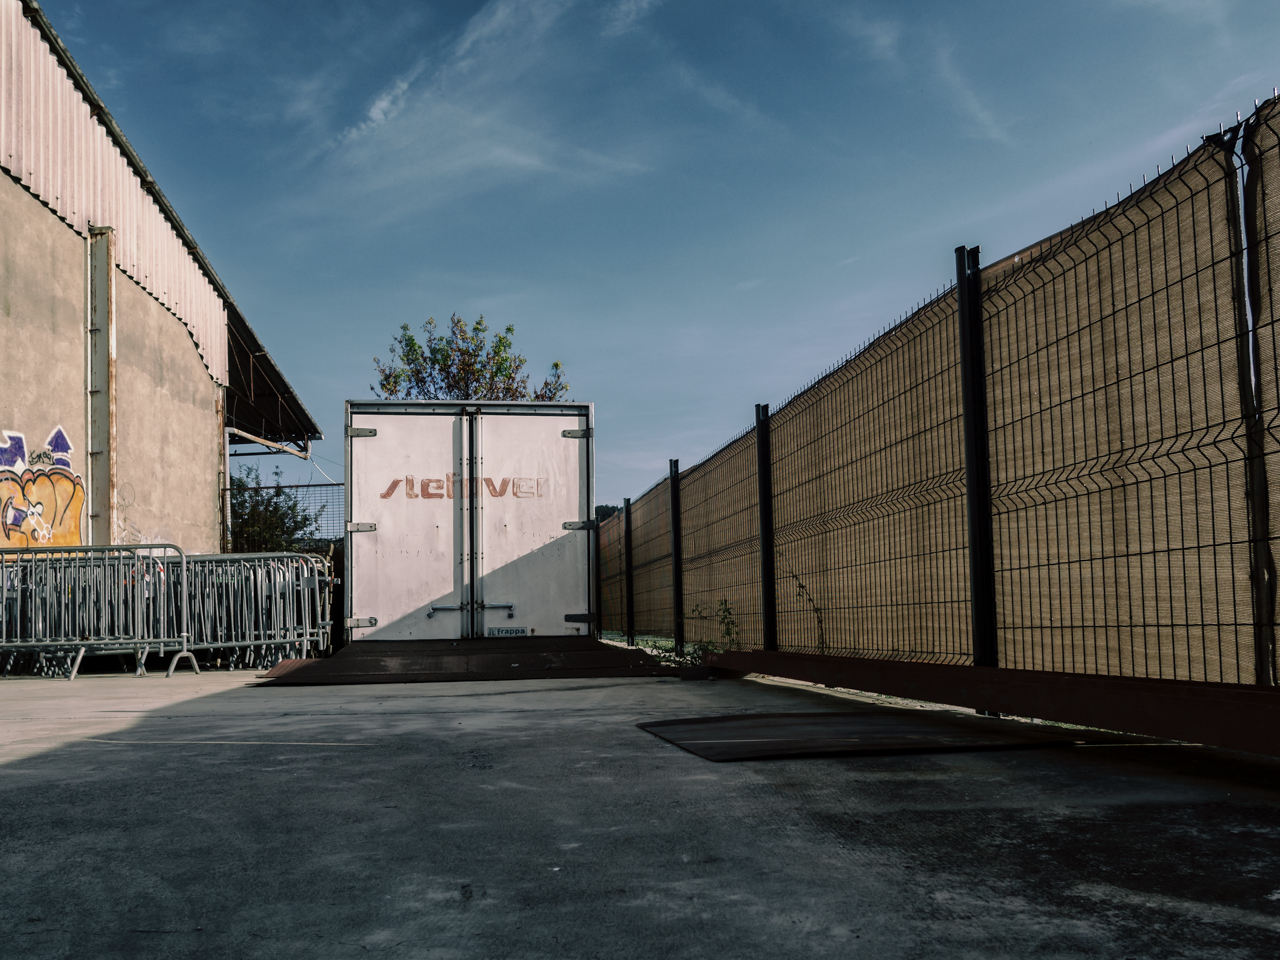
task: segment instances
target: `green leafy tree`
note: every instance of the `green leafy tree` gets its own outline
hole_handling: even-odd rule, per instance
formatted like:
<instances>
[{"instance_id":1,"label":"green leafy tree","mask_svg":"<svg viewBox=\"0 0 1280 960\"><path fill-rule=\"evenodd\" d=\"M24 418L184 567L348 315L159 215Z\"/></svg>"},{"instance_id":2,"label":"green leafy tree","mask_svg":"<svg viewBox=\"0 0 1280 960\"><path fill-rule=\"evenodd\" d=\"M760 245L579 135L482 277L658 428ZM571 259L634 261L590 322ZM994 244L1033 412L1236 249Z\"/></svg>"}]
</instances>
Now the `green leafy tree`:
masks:
<instances>
[{"instance_id":1,"label":"green leafy tree","mask_svg":"<svg viewBox=\"0 0 1280 960\"><path fill-rule=\"evenodd\" d=\"M325 504L309 511L300 501L295 492L283 487L281 483L282 472L278 467L274 472L274 486L263 486L257 466L245 465L233 479L231 488L232 544L236 552L273 552L302 550L312 545L317 538L319 522L325 510Z\"/></svg>"},{"instance_id":2,"label":"green leafy tree","mask_svg":"<svg viewBox=\"0 0 1280 960\"><path fill-rule=\"evenodd\" d=\"M568 391L560 361L552 364L551 373L536 391L530 389L525 356L513 352L514 326L510 325L490 339L488 327L482 315L470 328L458 315L452 315L446 333L439 333L435 319L430 317L422 327L426 338L420 341L406 323L392 342L388 362L374 358L379 383L370 389L380 398L439 400L530 400L553 401L562 398Z\"/></svg>"}]
</instances>

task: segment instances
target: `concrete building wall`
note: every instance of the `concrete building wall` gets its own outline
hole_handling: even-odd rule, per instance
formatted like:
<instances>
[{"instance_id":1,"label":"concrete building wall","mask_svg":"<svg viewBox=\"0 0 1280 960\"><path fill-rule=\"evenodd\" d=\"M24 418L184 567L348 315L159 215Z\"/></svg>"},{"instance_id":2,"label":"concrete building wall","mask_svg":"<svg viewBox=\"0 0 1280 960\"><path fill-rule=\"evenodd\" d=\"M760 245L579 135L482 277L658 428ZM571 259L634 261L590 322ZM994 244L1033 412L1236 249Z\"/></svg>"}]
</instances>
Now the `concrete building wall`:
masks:
<instances>
[{"instance_id":1,"label":"concrete building wall","mask_svg":"<svg viewBox=\"0 0 1280 960\"><path fill-rule=\"evenodd\" d=\"M89 448L87 333L88 329L88 242L10 176L0 170L0 338L4 367L0 379L0 532L0 547L91 543L87 498ZM187 327L123 272L116 269L114 316L116 333L116 519L109 539L114 543L173 542L189 552L216 552L219 547L219 500L222 474L221 387L213 380ZM102 469L103 457L94 457L94 469Z\"/></svg>"},{"instance_id":2,"label":"concrete building wall","mask_svg":"<svg viewBox=\"0 0 1280 960\"><path fill-rule=\"evenodd\" d=\"M185 325L121 271L116 278L117 367L116 398L118 543L174 542L189 553L213 553L219 550L219 503L222 462L221 388L212 380Z\"/></svg>"},{"instance_id":3,"label":"concrete building wall","mask_svg":"<svg viewBox=\"0 0 1280 960\"><path fill-rule=\"evenodd\" d=\"M57 545L82 543L87 453L86 392L86 241L6 173L0 170L0 337L2 364L0 375L0 430L5 443L0 448L0 546Z\"/></svg>"}]
</instances>

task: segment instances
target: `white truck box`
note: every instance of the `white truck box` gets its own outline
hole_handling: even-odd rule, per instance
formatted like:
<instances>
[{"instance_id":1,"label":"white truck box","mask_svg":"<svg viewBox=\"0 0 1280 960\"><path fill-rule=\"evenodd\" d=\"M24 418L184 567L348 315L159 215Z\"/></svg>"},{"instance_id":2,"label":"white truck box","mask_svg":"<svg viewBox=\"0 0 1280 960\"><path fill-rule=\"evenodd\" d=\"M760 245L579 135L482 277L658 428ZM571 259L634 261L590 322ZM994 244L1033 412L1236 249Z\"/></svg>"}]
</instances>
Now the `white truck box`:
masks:
<instances>
[{"instance_id":1,"label":"white truck box","mask_svg":"<svg viewBox=\"0 0 1280 960\"><path fill-rule=\"evenodd\" d=\"M422 640L491 637L595 635L593 405L545 402L348 401L346 405L345 507L346 511L345 589L348 634L351 640Z\"/></svg>"}]
</instances>

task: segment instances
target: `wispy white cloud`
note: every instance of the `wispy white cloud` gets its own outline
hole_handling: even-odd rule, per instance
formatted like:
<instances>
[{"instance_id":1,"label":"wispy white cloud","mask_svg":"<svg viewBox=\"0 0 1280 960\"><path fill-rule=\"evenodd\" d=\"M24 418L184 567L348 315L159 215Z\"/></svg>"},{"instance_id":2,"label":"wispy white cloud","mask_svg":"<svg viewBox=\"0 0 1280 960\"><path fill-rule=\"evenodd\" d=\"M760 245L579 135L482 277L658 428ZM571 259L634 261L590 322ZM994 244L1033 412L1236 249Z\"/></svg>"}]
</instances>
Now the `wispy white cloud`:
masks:
<instances>
[{"instance_id":1,"label":"wispy white cloud","mask_svg":"<svg viewBox=\"0 0 1280 960\"><path fill-rule=\"evenodd\" d=\"M374 95L361 119L331 138L328 149L340 192L353 196L394 190L398 201L383 208L388 219L412 215L443 202L510 183L542 178L565 184L584 185L645 170L644 162L607 143L595 143L560 120L555 101L544 88L548 75L555 75L565 59L565 14L575 5L569 0L494 0L471 19L455 42L432 60L421 58Z\"/></svg>"},{"instance_id":2,"label":"wispy white cloud","mask_svg":"<svg viewBox=\"0 0 1280 960\"><path fill-rule=\"evenodd\" d=\"M1146 8L1160 14L1195 24L1202 25L1224 26L1233 6L1230 0L1114 0L1121 6Z\"/></svg>"},{"instance_id":3,"label":"wispy white cloud","mask_svg":"<svg viewBox=\"0 0 1280 960\"><path fill-rule=\"evenodd\" d=\"M781 129L783 124L761 112L757 107L740 99L719 82L707 77L687 63L675 63L672 67L672 74L681 86L695 95L701 102L715 110L754 127Z\"/></svg>"},{"instance_id":4,"label":"wispy white cloud","mask_svg":"<svg viewBox=\"0 0 1280 960\"><path fill-rule=\"evenodd\" d=\"M425 60L420 59L417 63L387 86L374 98L367 111L365 120L343 132L340 139L350 142L381 126L398 114L403 109L406 97L412 85L424 71L427 65Z\"/></svg>"},{"instance_id":5,"label":"wispy white cloud","mask_svg":"<svg viewBox=\"0 0 1280 960\"><path fill-rule=\"evenodd\" d=\"M605 35L618 35L636 28L641 20L645 18L649 12L659 6L664 0L620 0L610 8L606 15L604 31Z\"/></svg>"},{"instance_id":6,"label":"wispy white cloud","mask_svg":"<svg viewBox=\"0 0 1280 960\"><path fill-rule=\"evenodd\" d=\"M666 156L683 148L663 128L653 129L642 114L620 123L610 92L597 99L565 100L566 84L590 85L601 75L590 33L584 33L583 6L574 0L493 0L470 20L451 44L414 62L371 97L357 121L323 138L330 187L314 202L353 202L367 209L370 196L394 191L395 203L373 202L383 217L401 219L448 202L518 183L537 184L556 190L594 189L608 182L652 171ZM639 100L633 88L621 94L629 105L684 99L693 101L725 118L727 129L786 136L786 127L737 92L660 44L650 54L651 86ZM322 105L327 94L320 79L315 88L296 91L298 114ZM635 0L615 6L614 13L633 23L654 7L658 0ZM590 122L583 122L583 103L591 104Z\"/></svg>"},{"instance_id":7,"label":"wispy white cloud","mask_svg":"<svg viewBox=\"0 0 1280 960\"><path fill-rule=\"evenodd\" d=\"M855 9L843 14L838 21L848 35L861 42L875 58L895 64L899 58L899 45L903 30L901 23L892 20L868 18Z\"/></svg>"},{"instance_id":8,"label":"wispy white cloud","mask_svg":"<svg viewBox=\"0 0 1280 960\"><path fill-rule=\"evenodd\" d=\"M166 20L165 43L174 52L197 58L210 58L224 55L243 40L250 28L240 10L226 10L215 20L184 18L171 18Z\"/></svg>"},{"instance_id":9,"label":"wispy white cloud","mask_svg":"<svg viewBox=\"0 0 1280 960\"><path fill-rule=\"evenodd\" d=\"M1198 35L1211 39L1220 49L1230 46L1233 40L1230 25L1230 20L1234 4L1231 0L1113 0L1118 6L1137 10L1148 16L1159 16L1179 24Z\"/></svg>"},{"instance_id":10,"label":"wispy white cloud","mask_svg":"<svg viewBox=\"0 0 1280 960\"><path fill-rule=\"evenodd\" d=\"M1002 124L998 122L991 110L983 103L967 79L956 66L953 61L950 48L944 44L938 48L937 63L938 72L960 108L968 115L974 126L975 132L982 138L1005 144L1012 144L1012 139Z\"/></svg>"}]
</instances>

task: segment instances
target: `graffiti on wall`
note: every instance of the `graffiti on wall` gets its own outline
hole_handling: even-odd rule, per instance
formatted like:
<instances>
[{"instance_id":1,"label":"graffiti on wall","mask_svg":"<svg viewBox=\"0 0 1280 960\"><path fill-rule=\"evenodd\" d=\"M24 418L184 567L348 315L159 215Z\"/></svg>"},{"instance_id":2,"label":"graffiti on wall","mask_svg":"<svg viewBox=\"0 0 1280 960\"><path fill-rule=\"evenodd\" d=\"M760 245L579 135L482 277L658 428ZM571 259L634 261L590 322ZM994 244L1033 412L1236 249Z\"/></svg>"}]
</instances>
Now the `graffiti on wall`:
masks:
<instances>
[{"instance_id":1,"label":"graffiti on wall","mask_svg":"<svg viewBox=\"0 0 1280 960\"><path fill-rule=\"evenodd\" d=\"M81 527L85 490L82 478L74 473L71 456L73 449L62 426L53 430L42 448L28 452L24 434L0 430L3 440L0 444L0 547L57 546L82 544Z\"/></svg>"}]
</instances>

